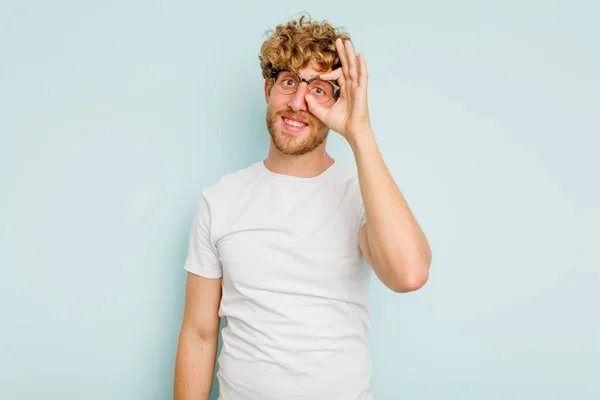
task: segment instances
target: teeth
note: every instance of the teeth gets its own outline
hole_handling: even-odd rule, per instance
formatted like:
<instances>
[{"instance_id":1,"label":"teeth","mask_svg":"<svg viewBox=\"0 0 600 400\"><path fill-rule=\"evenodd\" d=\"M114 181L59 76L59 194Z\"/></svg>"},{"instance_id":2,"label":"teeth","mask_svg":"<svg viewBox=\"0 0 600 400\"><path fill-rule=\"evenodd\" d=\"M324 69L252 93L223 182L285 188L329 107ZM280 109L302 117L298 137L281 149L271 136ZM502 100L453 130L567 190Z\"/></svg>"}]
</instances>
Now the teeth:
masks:
<instances>
[{"instance_id":1,"label":"teeth","mask_svg":"<svg viewBox=\"0 0 600 400\"><path fill-rule=\"evenodd\" d=\"M286 118L285 120L289 125L297 127L302 127L306 125L306 124L299 122L291 120Z\"/></svg>"}]
</instances>

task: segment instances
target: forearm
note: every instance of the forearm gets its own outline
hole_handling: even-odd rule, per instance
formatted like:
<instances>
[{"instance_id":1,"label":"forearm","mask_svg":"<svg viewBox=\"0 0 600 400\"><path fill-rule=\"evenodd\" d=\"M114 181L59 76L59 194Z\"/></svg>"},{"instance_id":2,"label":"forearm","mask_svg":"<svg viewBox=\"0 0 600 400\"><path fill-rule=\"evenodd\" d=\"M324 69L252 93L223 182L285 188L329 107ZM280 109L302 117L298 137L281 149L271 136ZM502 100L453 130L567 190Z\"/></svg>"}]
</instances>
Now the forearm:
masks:
<instances>
[{"instance_id":1,"label":"forearm","mask_svg":"<svg viewBox=\"0 0 600 400\"><path fill-rule=\"evenodd\" d=\"M177 351L175 367L174 392L174 400L208 400L212 385L214 371L218 344L218 335L211 336L209 339L204 339L197 331L190 327L184 325L181 330Z\"/></svg>"},{"instance_id":2,"label":"forearm","mask_svg":"<svg viewBox=\"0 0 600 400\"><path fill-rule=\"evenodd\" d=\"M385 164L372 133L357 135L350 143L356 160L359 182L367 219L368 242L372 257L381 275L390 280L402 281L394 285L413 286L427 279L429 266L431 261L431 252L426 238L398 187L394 181Z\"/></svg>"}]
</instances>

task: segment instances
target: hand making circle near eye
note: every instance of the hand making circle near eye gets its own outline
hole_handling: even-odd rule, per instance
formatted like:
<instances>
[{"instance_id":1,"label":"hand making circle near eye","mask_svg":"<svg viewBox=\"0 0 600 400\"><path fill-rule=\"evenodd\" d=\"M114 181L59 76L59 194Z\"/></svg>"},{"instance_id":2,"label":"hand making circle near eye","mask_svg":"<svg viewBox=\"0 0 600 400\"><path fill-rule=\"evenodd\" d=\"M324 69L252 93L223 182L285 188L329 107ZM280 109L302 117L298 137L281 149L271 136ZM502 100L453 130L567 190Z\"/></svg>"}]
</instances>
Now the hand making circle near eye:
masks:
<instances>
[{"instance_id":1,"label":"hand making circle near eye","mask_svg":"<svg viewBox=\"0 0 600 400\"><path fill-rule=\"evenodd\" d=\"M330 107L320 104L308 94L306 100L309 107L309 111L318 118L331 129L337 132L348 140L371 130L367 97L368 73L363 53L355 55L352 44L349 40L344 42L339 37L336 41L336 47L342 66L333 71L318 76L324 80L337 80L341 88L339 97L335 103Z\"/></svg>"}]
</instances>

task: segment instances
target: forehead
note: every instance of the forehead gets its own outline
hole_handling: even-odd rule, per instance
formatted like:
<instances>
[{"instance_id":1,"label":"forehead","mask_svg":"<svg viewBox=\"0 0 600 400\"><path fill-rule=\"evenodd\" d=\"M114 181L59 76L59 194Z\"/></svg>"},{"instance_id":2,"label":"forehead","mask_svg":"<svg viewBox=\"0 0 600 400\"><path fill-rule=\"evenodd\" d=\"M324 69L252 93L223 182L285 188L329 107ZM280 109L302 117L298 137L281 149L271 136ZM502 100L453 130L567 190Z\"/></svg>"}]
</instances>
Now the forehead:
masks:
<instances>
[{"instance_id":1,"label":"forehead","mask_svg":"<svg viewBox=\"0 0 600 400\"><path fill-rule=\"evenodd\" d=\"M304 67L297 71L302 77L311 76L309 77L315 76L328 72L332 69L328 68L324 68L315 62L313 61Z\"/></svg>"}]
</instances>

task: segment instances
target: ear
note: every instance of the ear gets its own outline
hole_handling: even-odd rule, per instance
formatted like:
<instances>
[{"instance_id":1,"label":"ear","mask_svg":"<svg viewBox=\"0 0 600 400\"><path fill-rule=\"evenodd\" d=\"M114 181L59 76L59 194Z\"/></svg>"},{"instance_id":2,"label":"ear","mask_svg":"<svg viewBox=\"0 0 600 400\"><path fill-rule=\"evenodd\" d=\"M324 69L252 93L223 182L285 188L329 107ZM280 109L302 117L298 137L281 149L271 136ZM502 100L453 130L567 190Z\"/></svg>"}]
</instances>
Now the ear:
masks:
<instances>
[{"instance_id":1,"label":"ear","mask_svg":"<svg viewBox=\"0 0 600 400\"><path fill-rule=\"evenodd\" d=\"M268 80L265 79L264 87L265 95L265 100L267 104L269 103L269 99L271 94L271 90L272 88L269 83Z\"/></svg>"}]
</instances>

